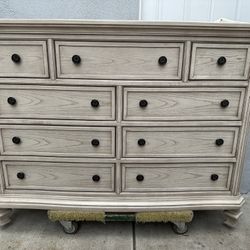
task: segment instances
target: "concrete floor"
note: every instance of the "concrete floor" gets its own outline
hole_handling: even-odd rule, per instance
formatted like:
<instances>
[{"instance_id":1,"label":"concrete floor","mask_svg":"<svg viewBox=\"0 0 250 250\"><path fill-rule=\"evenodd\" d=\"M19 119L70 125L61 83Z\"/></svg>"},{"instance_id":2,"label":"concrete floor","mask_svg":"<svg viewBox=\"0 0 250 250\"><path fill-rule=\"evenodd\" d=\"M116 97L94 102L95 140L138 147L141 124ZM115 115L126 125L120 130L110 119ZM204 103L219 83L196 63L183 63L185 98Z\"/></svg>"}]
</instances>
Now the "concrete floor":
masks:
<instances>
[{"instance_id":1,"label":"concrete floor","mask_svg":"<svg viewBox=\"0 0 250 250\"><path fill-rule=\"evenodd\" d=\"M13 216L13 222L7 226L0 229L0 250L11 250L9 249L22 250L60 250L66 249L89 250L95 249L108 250L150 250L154 249L161 250L194 250L198 249L209 250L250 250L250 196L246 196L247 202L244 206L243 211L244 213L240 220L239 226L235 229L230 229L222 225L223 220L223 216L220 211L208 211L196 212L193 222L189 226L189 232L184 235L177 235L172 232L169 224L154 223L146 224L122 223L109 223L105 224L97 223L83 223L78 233L74 235L67 235L63 233L59 224L50 222L47 217L46 211L34 210L16 210Z\"/></svg>"}]
</instances>

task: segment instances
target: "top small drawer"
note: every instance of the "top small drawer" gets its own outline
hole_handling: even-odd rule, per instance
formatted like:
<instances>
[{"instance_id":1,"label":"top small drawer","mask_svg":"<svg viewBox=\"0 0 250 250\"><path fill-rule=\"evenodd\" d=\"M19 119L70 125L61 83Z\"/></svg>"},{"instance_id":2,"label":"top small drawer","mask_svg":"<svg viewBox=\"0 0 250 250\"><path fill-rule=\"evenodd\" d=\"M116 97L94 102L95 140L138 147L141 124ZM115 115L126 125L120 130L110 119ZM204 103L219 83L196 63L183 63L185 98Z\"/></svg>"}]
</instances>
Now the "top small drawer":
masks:
<instances>
[{"instance_id":1,"label":"top small drawer","mask_svg":"<svg viewBox=\"0 0 250 250\"><path fill-rule=\"evenodd\" d=\"M58 41L55 43L56 47L57 73L59 78L82 78L105 79L181 79L181 73L183 54L183 43L146 43L92 42L64 42Z\"/></svg>"},{"instance_id":2,"label":"top small drawer","mask_svg":"<svg viewBox=\"0 0 250 250\"><path fill-rule=\"evenodd\" d=\"M30 77L39 78L46 78L49 76L48 69L47 49L45 41L0 41L0 77L25 77L32 78Z\"/></svg>"},{"instance_id":3,"label":"top small drawer","mask_svg":"<svg viewBox=\"0 0 250 250\"><path fill-rule=\"evenodd\" d=\"M242 44L243 45L235 44L207 44L193 43L192 55L190 73L190 79L207 79L214 80L218 79L225 80L245 80L248 78L249 70L249 51L250 45Z\"/></svg>"}]
</instances>

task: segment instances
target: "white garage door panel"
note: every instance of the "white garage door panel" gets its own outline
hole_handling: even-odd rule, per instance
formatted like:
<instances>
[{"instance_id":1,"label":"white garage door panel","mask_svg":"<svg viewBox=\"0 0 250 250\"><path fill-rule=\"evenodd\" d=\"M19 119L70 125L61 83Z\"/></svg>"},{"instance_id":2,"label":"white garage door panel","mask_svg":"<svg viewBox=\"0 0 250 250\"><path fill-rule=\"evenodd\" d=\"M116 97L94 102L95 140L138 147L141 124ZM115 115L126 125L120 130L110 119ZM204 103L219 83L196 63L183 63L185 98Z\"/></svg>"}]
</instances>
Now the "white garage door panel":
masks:
<instances>
[{"instance_id":1,"label":"white garage door panel","mask_svg":"<svg viewBox=\"0 0 250 250\"><path fill-rule=\"evenodd\" d=\"M214 21L222 17L225 18L239 21L250 22L250 1L248 0L174 0L140 0L140 20L159 20L182 21Z\"/></svg>"}]
</instances>

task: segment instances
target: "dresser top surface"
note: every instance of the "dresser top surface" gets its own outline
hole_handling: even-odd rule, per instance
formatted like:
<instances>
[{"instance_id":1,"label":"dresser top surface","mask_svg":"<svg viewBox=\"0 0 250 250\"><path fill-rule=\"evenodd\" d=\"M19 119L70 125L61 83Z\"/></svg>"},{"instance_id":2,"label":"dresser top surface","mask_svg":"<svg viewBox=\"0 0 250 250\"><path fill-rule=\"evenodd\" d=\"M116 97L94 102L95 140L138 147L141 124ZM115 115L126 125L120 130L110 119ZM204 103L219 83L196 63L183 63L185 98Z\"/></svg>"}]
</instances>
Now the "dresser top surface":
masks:
<instances>
[{"instance_id":1,"label":"dresser top surface","mask_svg":"<svg viewBox=\"0 0 250 250\"><path fill-rule=\"evenodd\" d=\"M67 34L106 33L120 33L120 35L136 35L153 34L155 35L160 34L173 35L196 36L215 36L224 37L228 36L235 37L250 37L250 23L230 22L232 23L200 22L181 22L159 21L138 21L130 20L125 21L119 20L120 21L98 20L83 20L73 19L69 20L61 19L56 19L50 20L46 19L42 20L28 19L0 19L0 29L1 33L40 33ZM206 32L206 34L202 33Z\"/></svg>"}]
</instances>

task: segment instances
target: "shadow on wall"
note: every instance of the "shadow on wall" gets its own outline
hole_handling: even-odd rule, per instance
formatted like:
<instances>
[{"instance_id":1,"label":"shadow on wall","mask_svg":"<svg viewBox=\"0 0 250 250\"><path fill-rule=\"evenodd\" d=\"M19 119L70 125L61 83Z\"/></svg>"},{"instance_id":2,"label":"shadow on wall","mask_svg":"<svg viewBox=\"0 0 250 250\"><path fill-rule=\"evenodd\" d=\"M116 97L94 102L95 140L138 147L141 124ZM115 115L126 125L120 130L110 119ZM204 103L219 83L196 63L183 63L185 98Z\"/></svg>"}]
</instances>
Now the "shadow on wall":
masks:
<instances>
[{"instance_id":1,"label":"shadow on wall","mask_svg":"<svg viewBox=\"0 0 250 250\"><path fill-rule=\"evenodd\" d=\"M26 19L91 19L134 20L138 20L139 10L139 0L71 0L41 0L0 0L0 18L6 18L13 19L11 18Z\"/></svg>"}]
</instances>

